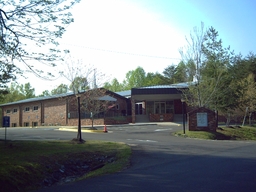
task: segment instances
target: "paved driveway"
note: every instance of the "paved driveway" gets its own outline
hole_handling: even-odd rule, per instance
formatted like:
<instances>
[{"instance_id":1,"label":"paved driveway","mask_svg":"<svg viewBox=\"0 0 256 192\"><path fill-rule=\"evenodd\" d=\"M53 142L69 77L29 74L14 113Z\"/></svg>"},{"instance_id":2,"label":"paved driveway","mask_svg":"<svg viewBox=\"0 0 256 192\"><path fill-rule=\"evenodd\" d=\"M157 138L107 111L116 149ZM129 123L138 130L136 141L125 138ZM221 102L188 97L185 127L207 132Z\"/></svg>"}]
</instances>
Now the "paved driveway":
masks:
<instances>
[{"instance_id":1,"label":"paved driveway","mask_svg":"<svg viewBox=\"0 0 256 192\"><path fill-rule=\"evenodd\" d=\"M128 169L118 173L102 176L60 186L54 186L50 188L43 189L38 191L97 191L195 191L255 191L256 187L256 142L224 141L211 141L192 139L178 138L171 135L170 133L178 129L182 129L182 127L174 125L150 125L146 126L114 127L108 127L109 133L83 133L84 140L95 140L122 141L132 146L133 150L131 165ZM44 128L46 129L29 129L19 130L22 138L53 139L54 137L58 139L69 139L76 136L75 132L60 131ZM9 137L18 138L17 130L9 130ZM2 137L3 130L0 130L0 137Z\"/></svg>"}]
</instances>

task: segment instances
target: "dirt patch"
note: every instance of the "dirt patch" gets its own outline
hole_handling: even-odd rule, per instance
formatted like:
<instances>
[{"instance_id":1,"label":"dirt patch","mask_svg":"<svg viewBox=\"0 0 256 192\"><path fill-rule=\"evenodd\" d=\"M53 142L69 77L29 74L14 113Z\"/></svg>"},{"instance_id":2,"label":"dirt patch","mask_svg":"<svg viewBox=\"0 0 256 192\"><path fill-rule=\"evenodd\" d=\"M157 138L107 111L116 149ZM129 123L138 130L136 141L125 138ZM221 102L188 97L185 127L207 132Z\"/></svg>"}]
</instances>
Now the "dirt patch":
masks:
<instances>
[{"instance_id":1,"label":"dirt patch","mask_svg":"<svg viewBox=\"0 0 256 192\"><path fill-rule=\"evenodd\" d=\"M44 178L39 184L40 187L47 187L58 184L61 184L74 181L78 178L83 176L90 172L103 167L104 166L108 163L112 163L116 161L116 159L115 154L106 156L94 152L92 153L85 152L87 153L83 153L71 154L66 157L65 156L65 160L59 159L59 157L51 157L50 159L42 156L40 164L44 165L43 166L43 172Z\"/></svg>"}]
</instances>

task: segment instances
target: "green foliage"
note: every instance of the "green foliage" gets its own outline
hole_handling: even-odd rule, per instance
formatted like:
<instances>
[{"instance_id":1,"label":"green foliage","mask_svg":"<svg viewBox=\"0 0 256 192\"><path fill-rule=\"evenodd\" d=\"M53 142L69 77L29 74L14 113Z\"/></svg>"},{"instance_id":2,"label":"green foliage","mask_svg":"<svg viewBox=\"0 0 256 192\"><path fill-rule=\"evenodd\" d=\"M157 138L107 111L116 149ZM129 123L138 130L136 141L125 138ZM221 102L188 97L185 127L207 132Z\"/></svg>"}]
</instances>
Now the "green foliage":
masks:
<instances>
[{"instance_id":1,"label":"green foliage","mask_svg":"<svg viewBox=\"0 0 256 192\"><path fill-rule=\"evenodd\" d=\"M107 82L104 84L104 88L106 89L114 92L123 91L123 85L120 83L118 81L115 77L111 82L112 83Z\"/></svg>"},{"instance_id":2,"label":"green foliage","mask_svg":"<svg viewBox=\"0 0 256 192\"><path fill-rule=\"evenodd\" d=\"M86 77L76 76L78 77L75 77L73 81L71 83L69 87L69 89L75 93L81 92L89 89L89 87L88 82Z\"/></svg>"},{"instance_id":3,"label":"green foliage","mask_svg":"<svg viewBox=\"0 0 256 192\"><path fill-rule=\"evenodd\" d=\"M132 88L141 87L145 85L146 74L143 68L142 67L138 67L134 70L128 71L126 74L126 81L125 86L124 84L126 90L128 90Z\"/></svg>"},{"instance_id":4,"label":"green foliage","mask_svg":"<svg viewBox=\"0 0 256 192\"><path fill-rule=\"evenodd\" d=\"M159 72L154 73L150 72L146 74L143 68L142 67L138 67L134 70L128 71L126 74L126 79L121 83L120 84L116 78L114 78L111 82L107 82L104 84L104 88L110 90L114 92L128 90L132 88L138 87L149 86L158 85L162 85L169 84L168 78L163 76L164 75L157 73Z\"/></svg>"},{"instance_id":5,"label":"green foliage","mask_svg":"<svg viewBox=\"0 0 256 192\"><path fill-rule=\"evenodd\" d=\"M185 63L184 61L180 61L177 66L173 64L164 69L163 74L169 84L172 84L186 82L191 82L196 73L196 68L195 63L191 60L189 60Z\"/></svg>"},{"instance_id":6,"label":"green foliage","mask_svg":"<svg viewBox=\"0 0 256 192\"><path fill-rule=\"evenodd\" d=\"M49 96L51 95L51 92L47 90L45 90L39 95L38 96L38 97Z\"/></svg>"},{"instance_id":7,"label":"green foliage","mask_svg":"<svg viewBox=\"0 0 256 192\"><path fill-rule=\"evenodd\" d=\"M60 84L57 88L52 90L51 93L51 95L62 94L63 93L67 93L68 91L68 86L64 84ZM50 93L46 91L47 92L45 92L42 94L47 94L45 95L43 96L47 96L47 95L48 94Z\"/></svg>"},{"instance_id":8,"label":"green foliage","mask_svg":"<svg viewBox=\"0 0 256 192\"><path fill-rule=\"evenodd\" d=\"M235 97L236 87L232 84L231 77L228 72L229 67L233 59L233 52L230 51L230 48L223 48L221 39L218 39L218 32L211 26L205 33L201 34L196 34L198 38L193 38L191 48L196 45L197 49L191 49L195 52L192 55L200 54L200 61L197 61L198 57L197 56L195 60L192 56L189 61L193 63L199 63L196 67L197 74L196 75L195 83L191 84L188 91L185 95L187 99L187 103L193 106L205 106L212 109L222 111L223 113L231 110L235 108L236 104L235 100L238 99ZM230 98L230 94L235 95L231 100Z\"/></svg>"},{"instance_id":9,"label":"green foliage","mask_svg":"<svg viewBox=\"0 0 256 192\"><path fill-rule=\"evenodd\" d=\"M31 87L30 83L22 84L20 85L16 83L11 83L10 87L7 89L8 93L8 94L3 95L1 102L2 103L7 103L16 101L26 99L35 97L35 89Z\"/></svg>"}]
</instances>

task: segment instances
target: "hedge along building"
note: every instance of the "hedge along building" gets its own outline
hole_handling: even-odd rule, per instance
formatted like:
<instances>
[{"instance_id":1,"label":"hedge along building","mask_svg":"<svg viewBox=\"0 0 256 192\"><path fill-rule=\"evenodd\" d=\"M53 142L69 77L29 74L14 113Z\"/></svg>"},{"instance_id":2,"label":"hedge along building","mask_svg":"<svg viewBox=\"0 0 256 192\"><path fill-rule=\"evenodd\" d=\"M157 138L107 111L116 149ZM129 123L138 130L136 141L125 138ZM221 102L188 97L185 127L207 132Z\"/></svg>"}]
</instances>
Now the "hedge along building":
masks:
<instances>
[{"instance_id":1,"label":"hedge along building","mask_svg":"<svg viewBox=\"0 0 256 192\"><path fill-rule=\"evenodd\" d=\"M182 89L188 89L188 83L177 83L179 84L165 85L153 86L137 88L132 88L131 92L132 118L132 123L139 122L161 122L161 121L165 122L182 121L182 104L181 100L182 96ZM186 106L184 106L184 111L186 111Z\"/></svg>"},{"instance_id":2,"label":"hedge along building","mask_svg":"<svg viewBox=\"0 0 256 192\"><path fill-rule=\"evenodd\" d=\"M77 109L77 104L76 95L73 93L68 93L64 94L61 94L49 96L39 97L27 99L0 105L2 109L2 116L10 116L10 123L11 127L28 127L60 125L68 125L70 126L77 125L77 120L78 116ZM98 114L94 114L95 118L96 117L93 123L102 125L107 124L116 123L115 120L111 120L111 118L105 118L107 117L111 117L123 115L127 112L127 105L128 99L120 95L102 88L98 88L98 90L102 90L102 95L94 97L93 100L97 100L105 105L105 110L99 111L98 110ZM91 112L85 110L82 106L81 111L81 125L92 125L91 116ZM81 103L83 106L83 95L86 99L86 96L91 90L84 92L80 94L81 99Z\"/></svg>"}]
</instances>

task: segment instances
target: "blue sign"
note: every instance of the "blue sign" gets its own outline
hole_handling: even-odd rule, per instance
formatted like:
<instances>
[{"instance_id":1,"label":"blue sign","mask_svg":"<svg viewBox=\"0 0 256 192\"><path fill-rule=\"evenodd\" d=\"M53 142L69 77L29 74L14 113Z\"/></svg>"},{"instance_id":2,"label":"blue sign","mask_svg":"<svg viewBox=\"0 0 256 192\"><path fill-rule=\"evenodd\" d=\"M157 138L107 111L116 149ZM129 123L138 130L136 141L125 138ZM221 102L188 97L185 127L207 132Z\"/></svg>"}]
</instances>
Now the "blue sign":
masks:
<instances>
[{"instance_id":1,"label":"blue sign","mask_svg":"<svg viewBox=\"0 0 256 192\"><path fill-rule=\"evenodd\" d=\"M10 127L10 116L4 116L3 119L3 127Z\"/></svg>"}]
</instances>

